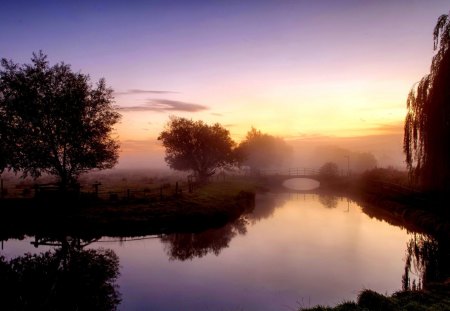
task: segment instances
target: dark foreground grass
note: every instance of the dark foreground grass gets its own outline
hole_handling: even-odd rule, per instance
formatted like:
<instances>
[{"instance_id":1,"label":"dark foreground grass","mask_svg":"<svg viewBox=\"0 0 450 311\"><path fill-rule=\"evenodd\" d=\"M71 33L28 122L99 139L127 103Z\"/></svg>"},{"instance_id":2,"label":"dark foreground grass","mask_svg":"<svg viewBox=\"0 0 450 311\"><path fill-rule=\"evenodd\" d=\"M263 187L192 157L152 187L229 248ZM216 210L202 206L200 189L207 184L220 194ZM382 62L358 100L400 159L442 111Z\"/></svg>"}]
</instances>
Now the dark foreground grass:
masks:
<instances>
[{"instance_id":1,"label":"dark foreground grass","mask_svg":"<svg viewBox=\"0 0 450 311\"><path fill-rule=\"evenodd\" d=\"M409 291L400 291L395 293L391 296L386 296L370 290L365 290L360 293L356 302L344 302L334 307L320 306L316 306L312 308L302 308L301 311L386 311L426 311L441 311L450 310L450 283L446 283L444 284L437 284L430 286L427 290Z\"/></svg>"},{"instance_id":2,"label":"dark foreground grass","mask_svg":"<svg viewBox=\"0 0 450 311\"><path fill-rule=\"evenodd\" d=\"M258 185L254 182L241 180L214 182L197 188L193 193L184 192L179 194L153 200L122 200L114 202L106 200L92 200L82 201L60 200L44 203L33 200L16 200L8 201L2 208L2 216L0 220L0 238L17 237L28 235L73 235L81 237L104 236L132 236L179 232L192 232L199 231L209 228L222 226L228 222L236 219L245 212L249 212L254 206L254 195Z\"/></svg>"}]
</instances>

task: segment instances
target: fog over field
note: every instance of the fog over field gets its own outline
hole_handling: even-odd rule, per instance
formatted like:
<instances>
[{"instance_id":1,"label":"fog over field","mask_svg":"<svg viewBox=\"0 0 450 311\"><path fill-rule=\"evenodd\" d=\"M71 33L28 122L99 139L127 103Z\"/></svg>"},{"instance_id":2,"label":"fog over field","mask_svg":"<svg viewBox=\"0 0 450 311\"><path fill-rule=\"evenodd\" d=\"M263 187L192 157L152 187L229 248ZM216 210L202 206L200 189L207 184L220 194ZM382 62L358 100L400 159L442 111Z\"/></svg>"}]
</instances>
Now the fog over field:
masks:
<instances>
[{"instance_id":1,"label":"fog over field","mask_svg":"<svg viewBox=\"0 0 450 311\"><path fill-rule=\"evenodd\" d=\"M377 166L382 167L392 166L398 169L405 169L404 155L402 150L403 142L403 134L398 127L397 133L381 134L377 135L348 137L314 136L284 140L294 149L288 162L279 164L283 167L318 168L328 161L336 162L342 169L347 169L347 159L343 156L346 152L369 153L373 154L377 162ZM167 165L164 161L164 149L159 141L155 138L147 140L129 140L121 142L121 154L117 168L126 168L135 169L139 168L166 169ZM333 148L335 152L330 153Z\"/></svg>"}]
</instances>

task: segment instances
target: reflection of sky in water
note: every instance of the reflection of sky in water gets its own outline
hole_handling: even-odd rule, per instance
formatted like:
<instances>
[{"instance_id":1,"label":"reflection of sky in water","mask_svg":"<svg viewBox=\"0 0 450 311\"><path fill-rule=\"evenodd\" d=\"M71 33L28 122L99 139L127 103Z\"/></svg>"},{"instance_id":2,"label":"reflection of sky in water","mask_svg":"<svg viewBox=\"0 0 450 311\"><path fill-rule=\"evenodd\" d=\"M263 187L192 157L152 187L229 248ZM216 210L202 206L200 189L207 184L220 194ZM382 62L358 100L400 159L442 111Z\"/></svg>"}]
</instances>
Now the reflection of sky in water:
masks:
<instances>
[{"instance_id":1,"label":"reflection of sky in water","mask_svg":"<svg viewBox=\"0 0 450 311\"><path fill-rule=\"evenodd\" d=\"M287 180L283 182L283 186L290 189L294 190L298 190L305 191L312 190L317 188L321 185L318 181L306 178L293 178Z\"/></svg>"},{"instance_id":2,"label":"reflection of sky in water","mask_svg":"<svg viewBox=\"0 0 450 311\"><path fill-rule=\"evenodd\" d=\"M401 288L401 280L404 267L404 256L408 235L406 231L371 218L361 212L360 207L345 200L338 200L335 208L325 208L316 195L308 194L265 194L257 197L255 215L248 216L247 232L243 234L237 233L217 255L211 252L202 257L184 261L169 260L166 241L163 245L159 239L140 240L121 243L94 243L90 247L112 248L120 258L121 276L118 281L123 300L120 310L283 310L318 304L336 304L344 300L356 298L358 291L364 288L370 288L383 293L390 293ZM30 251L34 248L25 241L19 242L6 242L3 254L15 252L19 255L25 249L14 245L25 244ZM237 232L236 228L231 226L225 233ZM215 235L221 231L213 231Z\"/></svg>"}]
</instances>

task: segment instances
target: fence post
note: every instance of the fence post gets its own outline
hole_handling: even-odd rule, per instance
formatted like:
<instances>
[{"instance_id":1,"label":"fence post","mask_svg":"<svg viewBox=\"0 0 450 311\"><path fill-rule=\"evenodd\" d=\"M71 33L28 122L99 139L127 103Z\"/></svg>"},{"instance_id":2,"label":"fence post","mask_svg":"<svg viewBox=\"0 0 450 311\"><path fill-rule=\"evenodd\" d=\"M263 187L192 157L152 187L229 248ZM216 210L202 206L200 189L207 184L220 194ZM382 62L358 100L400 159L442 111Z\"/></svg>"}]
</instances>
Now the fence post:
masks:
<instances>
[{"instance_id":1,"label":"fence post","mask_svg":"<svg viewBox=\"0 0 450 311\"><path fill-rule=\"evenodd\" d=\"M130 189L127 189L127 198L129 201L130 197Z\"/></svg>"},{"instance_id":2,"label":"fence post","mask_svg":"<svg viewBox=\"0 0 450 311\"><path fill-rule=\"evenodd\" d=\"M161 201L163 197L163 188L164 187L160 186L160 197Z\"/></svg>"},{"instance_id":3,"label":"fence post","mask_svg":"<svg viewBox=\"0 0 450 311\"><path fill-rule=\"evenodd\" d=\"M178 180L176 183L175 191L175 195L178 195L179 189Z\"/></svg>"},{"instance_id":4,"label":"fence post","mask_svg":"<svg viewBox=\"0 0 450 311\"><path fill-rule=\"evenodd\" d=\"M97 182L93 184L95 196L95 198L98 198L99 190L99 186L102 184L99 182Z\"/></svg>"}]
</instances>

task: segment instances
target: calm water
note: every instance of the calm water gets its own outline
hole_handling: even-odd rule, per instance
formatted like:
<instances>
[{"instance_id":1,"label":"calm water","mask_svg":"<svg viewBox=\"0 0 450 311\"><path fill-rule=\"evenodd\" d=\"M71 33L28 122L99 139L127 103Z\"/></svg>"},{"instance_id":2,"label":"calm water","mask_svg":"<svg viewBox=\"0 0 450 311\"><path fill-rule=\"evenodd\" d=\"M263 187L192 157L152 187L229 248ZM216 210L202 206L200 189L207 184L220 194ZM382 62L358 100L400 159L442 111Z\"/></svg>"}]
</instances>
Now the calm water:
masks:
<instances>
[{"instance_id":1,"label":"calm water","mask_svg":"<svg viewBox=\"0 0 450 311\"><path fill-rule=\"evenodd\" d=\"M114 250L120 261L120 276L117 281L122 298L119 310L290 310L317 304L333 304L356 298L358 291L367 287L383 293L389 293L401 289L406 245L411 236L404 230L367 216L355 202L330 196L320 196L313 194L269 194L257 195L255 211L222 228L209 230L198 234L178 234L127 241L104 238L87 246L92 249L105 248ZM1 254L9 259L28 252L39 252L53 248L50 246L41 246L37 249L29 243L34 239L5 241Z\"/></svg>"}]
</instances>

